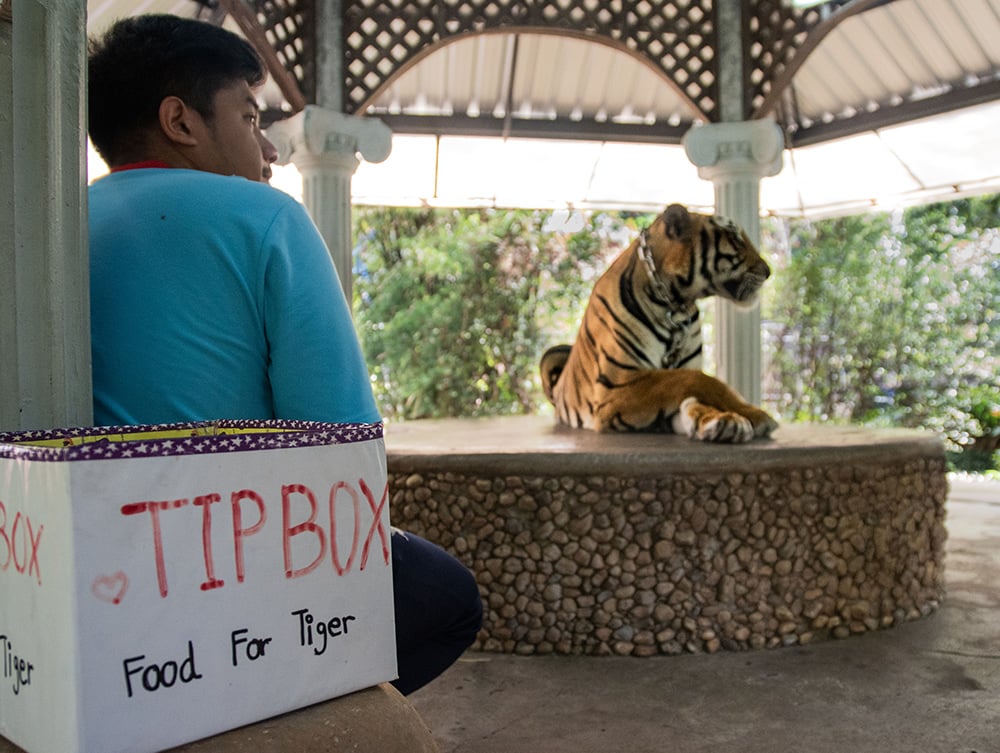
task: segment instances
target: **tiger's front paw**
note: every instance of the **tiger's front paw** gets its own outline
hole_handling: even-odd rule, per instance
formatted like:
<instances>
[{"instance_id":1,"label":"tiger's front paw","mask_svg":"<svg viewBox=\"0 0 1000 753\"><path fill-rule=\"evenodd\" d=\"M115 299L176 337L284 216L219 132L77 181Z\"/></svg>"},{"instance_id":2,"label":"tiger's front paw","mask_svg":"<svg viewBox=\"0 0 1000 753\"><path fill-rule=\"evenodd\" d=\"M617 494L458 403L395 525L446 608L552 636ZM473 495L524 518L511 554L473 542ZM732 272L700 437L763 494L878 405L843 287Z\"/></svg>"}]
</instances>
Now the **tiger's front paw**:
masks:
<instances>
[{"instance_id":1,"label":"tiger's front paw","mask_svg":"<svg viewBox=\"0 0 1000 753\"><path fill-rule=\"evenodd\" d=\"M679 411L671 420L674 432L696 440L730 443L741 443L751 441L755 435L755 427L748 418L731 411L722 411L700 402L695 397L689 397L682 402Z\"/></svg>"},{"instance_id":2,"label":"tiger's front paw","mask_svg":"<svg viewBox=\"0 0 1000 753\"><path fill-rule=\"evenodd\" d=\"M771 415L764 411L759 409L754 409L753 415L748 416L753 426L753 433L755 438L764 438L769 437L774 430L778 428L778 423Z\"/></svg>"}]
</instances>

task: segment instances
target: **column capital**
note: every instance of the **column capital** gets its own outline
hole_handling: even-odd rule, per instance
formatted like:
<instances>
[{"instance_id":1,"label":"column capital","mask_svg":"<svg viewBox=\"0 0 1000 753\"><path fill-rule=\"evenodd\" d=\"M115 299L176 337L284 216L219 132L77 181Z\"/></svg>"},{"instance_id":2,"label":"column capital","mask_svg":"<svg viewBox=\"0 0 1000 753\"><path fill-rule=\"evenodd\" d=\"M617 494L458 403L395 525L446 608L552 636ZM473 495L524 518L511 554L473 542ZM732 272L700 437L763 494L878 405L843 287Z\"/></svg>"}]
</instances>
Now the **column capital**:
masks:
<instances>
[{"instance_id":1,"label":"column capital","mask_svg":"<svg viewBox=\"0 0 1000 753\"><path fill-rule=\"evenodd\" d=\"M376 163L384 161L390 155L392 131L381 120L352 116L314 105L307 105L304 110L289 118L275 123L267 129L267 135L279 152L278 164L309 162L319 158L343 160L352 172L360 159Z\"/></svg>"},{"instance_id":2,"label":"column capital","mask_svg":"<svg viewBox=\"0 0 1000 753\"><path fill-rule=\"evenodd\" d=\"M750 175L759 179L778 174L782 167L784 140L783 133L777 124L769 120L755 120L753 121L714 123L694 127L685 134L683 142L687 156L698 168L699 176L704 179L713 180L727 176Z\"/></svg>"},{"instance_id":3,"label":"column capital","mask_svg":"<svg viewBox=\"0 0 1000 753\"><path fill-rule=\"evenodd\" d=\"M348 302L352 301L351 186L352 177L361 159L379 163L387 158L391 150L392 131L379 119L350 116L324 107L308 105L304 110L285 120L277 122L267 129L267 136L277 148L279 164L293 163L299 170L303 181L303 202L326 243L334 263Z\"/></svg>"}]
</instances>

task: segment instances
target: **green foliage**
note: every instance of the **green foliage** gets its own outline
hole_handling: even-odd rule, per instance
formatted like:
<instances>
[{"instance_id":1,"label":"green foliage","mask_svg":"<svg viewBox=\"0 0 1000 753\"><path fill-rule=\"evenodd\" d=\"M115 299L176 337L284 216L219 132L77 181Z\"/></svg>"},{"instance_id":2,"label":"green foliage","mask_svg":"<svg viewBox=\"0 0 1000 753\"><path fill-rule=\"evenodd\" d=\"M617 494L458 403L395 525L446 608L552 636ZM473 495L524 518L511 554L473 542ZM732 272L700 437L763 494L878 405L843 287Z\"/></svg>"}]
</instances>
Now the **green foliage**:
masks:
<instances>
[{"instance_id":1,"label":"green foliage","mask_svg":"<svg viewBox=\"0 0 1000 753\"><path fill-rule=\"evenodd\" d=\"M992 196L910 209L895 216L876 215L815 222L799 221L772 225L768 240L786 253L773 283L765 294L764 315L769 321L771 367L766 387L772 407L787 418L806 420L839 420L870 424L921 427L939 431L955 449L986 451L983 440L993 430L990 406L1000 405L1000 240L1000 197Z\"/></svg>"},{"instance_id":2,"label":"green foliage","mask_svg":"<svg viewBox=\"0 0 1000 753\"><path fill-rule=\"evenodd\" d=\"M787 227L787 260L764 289L764 315L771 323L770 334L780 346L773 349L770 392L777 393L774 407L784 416L799 420L847 420L873 402L879 390L874 373L881 365L881 355L892 347L893 334L882 325L897 301L893 298L870 294L875 290L900 290L893 267L880 262L879 242L888 229L888 222L872 222L853 216L821 223L789 223Z\"/></svg>"},{"instance_id":3,"label":"green foliage","mask_svg":"<svg viewBox=\"0 0 1000 753\"><path fill-rule=\"evenodd\" d=\"M947 439L955 468L980 471L1000 466L1000 195L930 205L888 215L873 215L818 221L773 221L763 223L762 247L776 271L764 294L765 346L769 362L764 384L765 404L787 420L833 421L933 429ZM355 214L356 259L355 316L381 410L389 418L499 415L547 410L537 377L538 357L548 346L572 340L595 279L650 216L621 213L586 215L579 231L549 230L553 217L547 212L414 209L356 209Z\"/></svg>"},{"instance_id":4,"label":"green foliage","mask_svg":"<svg viewBox=\"0 0 1000 753\"><path fill-rule=\"evenodd\" d=\"M979 424L979 436L986 437L995 437L1000 436L1000 400L1000 394L995 386L979 385L969 390L970 406L967 413Z\"/></svg>"},{"instance_id":5,"label":"green foliage","mask_svg":"<svg viewBox=\"0 0 1000 753\"><path fill-rule=\"evenodd\" d=\"M488 211L366 209L355 212L356 237L361 239L356 250L355 303L356 321L379 405L385 416L404 419L452 416L476 416L536 412L543 401L537 377L538 359L568 317L577 318L592 285L596 268L604 266L603 256L613 250L607 217L592 217L582 231L568 234L543 230L548 213L521 211Z\"/></svg>"}]
</instances>

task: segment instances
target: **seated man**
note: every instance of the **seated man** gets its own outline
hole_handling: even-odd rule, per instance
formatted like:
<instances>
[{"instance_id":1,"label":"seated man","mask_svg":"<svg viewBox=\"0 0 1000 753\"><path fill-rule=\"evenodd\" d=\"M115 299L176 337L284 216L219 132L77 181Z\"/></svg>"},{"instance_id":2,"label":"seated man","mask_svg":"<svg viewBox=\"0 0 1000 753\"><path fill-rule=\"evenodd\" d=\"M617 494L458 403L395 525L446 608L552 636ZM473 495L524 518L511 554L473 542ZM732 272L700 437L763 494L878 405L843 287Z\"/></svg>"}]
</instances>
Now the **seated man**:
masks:
<instances>
[{"instance_id":1,"label":"seated man","mask_svg":"<svg viewBox=\"0 0 1000 753\"><path fill-rule=\"evenodd\" d=\"M297 419L334 422L376 422L380 420L347 303L325 244L301 204L265 184L274 152L260 142L256 93L266 74L253 48L238 36L209 24L161 14L123 19L92 44L89 57L89 129L92 142L113 171L89 190L94 411L96 424L144 424L217 419ZM394 684L403 694L414 691L441 673L472 643L481 624L482 608L476 583L468 569L440 548L414 535L393 531L392 552L399 678Z\"/></svg>"}]
</instances>

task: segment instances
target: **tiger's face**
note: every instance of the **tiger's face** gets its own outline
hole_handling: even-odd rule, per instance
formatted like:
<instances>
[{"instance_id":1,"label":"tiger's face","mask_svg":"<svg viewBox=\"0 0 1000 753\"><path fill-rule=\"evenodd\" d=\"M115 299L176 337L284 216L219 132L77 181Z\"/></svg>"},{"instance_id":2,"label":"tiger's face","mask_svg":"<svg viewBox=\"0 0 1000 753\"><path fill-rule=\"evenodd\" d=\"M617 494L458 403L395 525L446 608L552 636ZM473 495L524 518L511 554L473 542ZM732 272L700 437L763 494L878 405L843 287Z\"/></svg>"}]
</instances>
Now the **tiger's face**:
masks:
<instances>
[{"instance_id":1,"label":"tiger's face","mask_svg":"<svg viewBox=\"0 0 1000 753\"><path fill-rule=\"evenodd\" d=\"M772 272L744 230L727 218L688 212L685 206L670 205L650 228L650 240L662 274L677 281L691 299L717 295L744 307L752 306L756 301L761 288ZM656 246L658 239L662 246L658 254Z\"/></svg>"}]
</instances>

